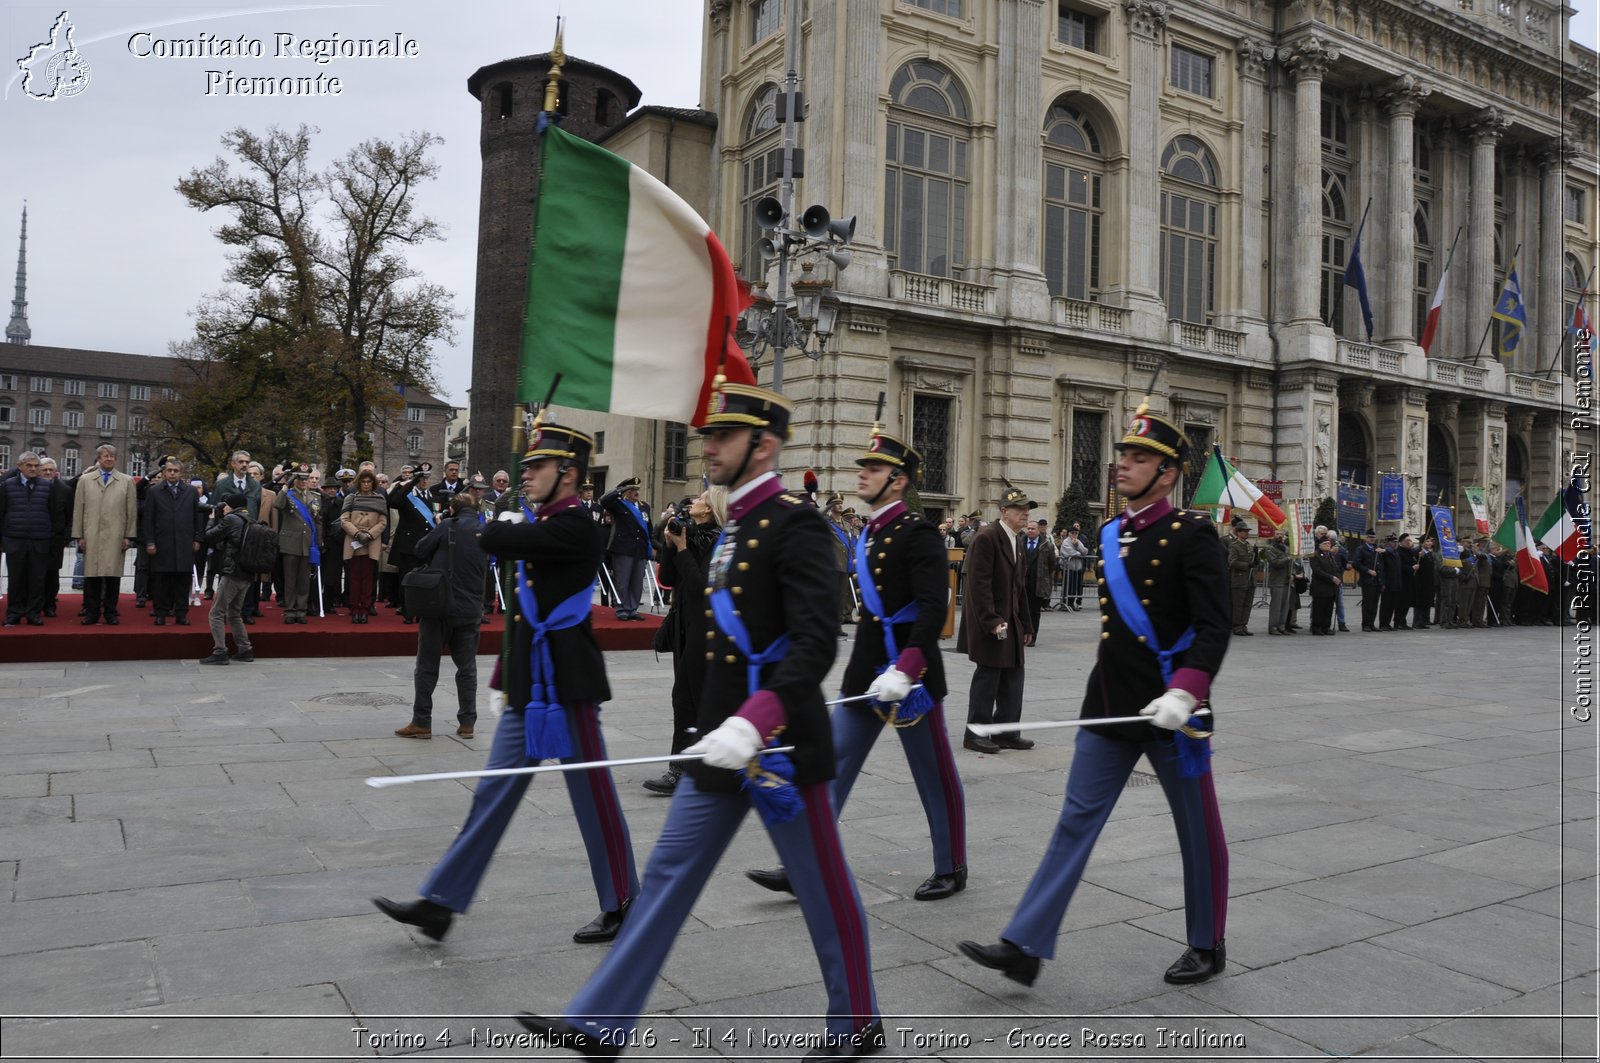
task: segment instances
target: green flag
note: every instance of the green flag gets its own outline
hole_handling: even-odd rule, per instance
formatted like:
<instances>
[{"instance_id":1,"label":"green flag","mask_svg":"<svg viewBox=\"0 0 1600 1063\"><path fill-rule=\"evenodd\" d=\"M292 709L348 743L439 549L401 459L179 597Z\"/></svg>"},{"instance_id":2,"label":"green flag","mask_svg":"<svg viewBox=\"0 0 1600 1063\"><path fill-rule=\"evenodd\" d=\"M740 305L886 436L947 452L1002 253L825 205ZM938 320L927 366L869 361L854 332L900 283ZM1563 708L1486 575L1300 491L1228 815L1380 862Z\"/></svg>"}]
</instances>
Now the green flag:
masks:
<instances>
[{"instance_id":1,"label":"green flag","mask_svg":"<svg viewBox=\"0 0 1600 1063\"><path fill-rule=\"evenodd\" d=\"M1517 522L1515 506L1511 505L1508 509L1501 524L1493 536L1493 540L1514 553L1517 549L1517 541L1516 532Z\"/></svg>"}]
</instances>

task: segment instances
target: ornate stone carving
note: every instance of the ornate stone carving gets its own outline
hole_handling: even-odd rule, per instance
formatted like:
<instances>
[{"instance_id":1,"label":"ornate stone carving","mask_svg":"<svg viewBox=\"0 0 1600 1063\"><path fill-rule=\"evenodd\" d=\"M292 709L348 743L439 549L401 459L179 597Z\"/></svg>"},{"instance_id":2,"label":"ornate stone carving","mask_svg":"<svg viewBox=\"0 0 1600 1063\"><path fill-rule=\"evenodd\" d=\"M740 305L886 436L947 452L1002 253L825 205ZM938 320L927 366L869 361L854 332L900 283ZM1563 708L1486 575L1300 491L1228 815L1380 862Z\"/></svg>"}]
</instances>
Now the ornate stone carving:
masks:
<instances>
[{"instance_id":1,"label":"ornate stone carving","mask_svg":"<svg viewBox=\"0 0 1600 1063\"><path fill-rule=\"evenodd\" d=\"M1329 488L1329 476L1331 453L1331 433L1332 413L1328 406L1319 404L1316 409L1314 438L1315 490L1319 496L1327 493Z\"/></svg>"},{"instance_id":2,"label":"ornate stone carving","mask_svg":"<svg viewBox=\"0 0 1600 1063\"><path fill-rule=\"evenodd\" d=\"M1372 380L1348 378L1340 381L1339 388L1340 404L1356 412L1369 409L1375 403L1376 385Z\"/></svg>"},{"instance_id":3,"label":"ornate stone carving","mask_svg":"<svg viewBox=\"0 0 1600 1063\"><path fill-rule=\"evenodd\" d=\"M1430 401L1429 408L1430 418L1434 420L1453 422L1458 418L1461 407L1460 399L1453 396L1434 396Z\"/></svg>"},{"instance_id":4,"label":"ornate stone carving","mask_svg":"<svg viewBox=\"0 0 1600 1063\"><path fill-rule=\"evenodd\" d=\"M732 0L710 0L709 9L709 16L715 33L723 33L727 30L731 12Z\"/></svg>"},{"instance_id":5,"label":"ornate stone carving","mask_svg":"<svg viewBox=\"0 0 1600 1063\"><path fill-rule=\"evenodd\" d=\"M1265 390L1270 389L1272 382L1272 375L1267 372L1253 370L1246 373L1246 383L1248 387L1258 390Z\"/></svg>"},{"instance_id":6,"label":"ornate stone carving","mask_svg":"<svg viewBox=\"0 0 1600 1063\"><path fill-rule=\"evenodd\" d=\"M1169 5L1161 0L1124 0L1124 8L1129 29L1133 34L1151 39L1156 38L1168 21L1170 14Z\"/></svg>"},{"instance_id":7,"label":"ornate stone carving","mask_svg":"<svg viewBox=\"0 0 1600 1063\"><path fill-rule=\"evenodd\" d=\"M1275 56L1275 49L1266 42L1252 37L1243 37L1238 40L1236 47L1236 56L1240 75L1245 78L1263 82L1267 66Z\"/></svg>"},{"instance_id":8,"label":"ornate stone carving","mask_svg":"<svg viewBox=\"0 0 1600 1063\"><path fill-rule=\"evenodd\" d=\"M1321 36L1313 34L1302 38L1288 47L1287 64L1297 79L1322 79L1327 70L1340 56L1340 51Z\"/></svg>"},{"instance_id":9,"label":"ornate stone carving","mask_svg":"<svg viewBox=\"0 0 1600 1063\"><path fill-rule=\"evenodd\" d=\"M1387 86L1383 94L1382 99L1388 113L1392 116L1415 115L1421 104L1431 95L1432 89L1419 79L1407 73L1396 79Z\"/></svg>"},{"instance_id":10,"label":"ornate stone carving","mask_svg":"<svg viewBox=\"0 0 1600 1063\"><path fill-rule=\"evenodd\" d=\"M1553 168L1565 169L1572 163L1578 154L1577 146L1566 136L1555 136L1539 146L1535 151L1534 156L1542 170Z\"/></svg>"},{"instance_id":11,"label":"ornate stone carving","mask_svg":"<svg viewBox=\"0 0 1600 1063\"><path fill-rule=\"evenodd\" d=\"M1525 436L1533 428L1534 416L1533 411L1525 409L1518 409L1509 413L1506 418L1508 429L1516 435Z\"/></svg>"},{"instance_id":12,"label":"ornate stone carving","mask_svg":"<svg viewBox=\"0 0 1600 1063\"><path fill-rule=\"evenodd\" d=\"M909 375L908 380L909 387L915 390L955 394L959 392L959 382L952 376L918 370Z\"/></svg>"},{"instance_id":13,"label":"ornate stone carving","mask_svg":"<svg viewBox=\"0 0 1600 1063\"><path fill-rule=\"evenodd\" d=\"M1498 107L1490 106L1479 112L1467 127L1473 143L1478 144L1486 143L1491 144L1498 142L1512 122L1510 117Z\"/></svg>"}]
</instances>

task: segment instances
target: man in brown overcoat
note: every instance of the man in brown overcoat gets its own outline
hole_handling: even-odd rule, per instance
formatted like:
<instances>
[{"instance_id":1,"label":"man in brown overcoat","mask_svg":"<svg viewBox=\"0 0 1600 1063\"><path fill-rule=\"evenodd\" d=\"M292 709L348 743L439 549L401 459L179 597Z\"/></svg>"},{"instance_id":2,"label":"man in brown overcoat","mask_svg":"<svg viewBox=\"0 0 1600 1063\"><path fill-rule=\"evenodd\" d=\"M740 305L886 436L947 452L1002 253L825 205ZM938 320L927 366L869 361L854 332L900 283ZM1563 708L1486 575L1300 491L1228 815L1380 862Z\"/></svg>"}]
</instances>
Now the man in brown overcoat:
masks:
<instances>
[{"instance_id":1,"label":"man in brown overcoat","mask_svg":"<svg viewBox=\"0 0 1600 1063\"><path fill-rule=\"evenodd\" d=\"M1026 559L1018 540L1033 504L1022 491L1009 487L1000 500L999 520L983 527L968 544L964 568L963 615L956 646L976 665L970 685L968 723L1012 723L1020 720L1025 680L1023 647L1032 644L1034 636L1027 605ZM969 750L991 754L1003 749L1032 749L1033 742L1012 731L984 739L967 730L962 745Z\"/></svg>"}]
</instances>

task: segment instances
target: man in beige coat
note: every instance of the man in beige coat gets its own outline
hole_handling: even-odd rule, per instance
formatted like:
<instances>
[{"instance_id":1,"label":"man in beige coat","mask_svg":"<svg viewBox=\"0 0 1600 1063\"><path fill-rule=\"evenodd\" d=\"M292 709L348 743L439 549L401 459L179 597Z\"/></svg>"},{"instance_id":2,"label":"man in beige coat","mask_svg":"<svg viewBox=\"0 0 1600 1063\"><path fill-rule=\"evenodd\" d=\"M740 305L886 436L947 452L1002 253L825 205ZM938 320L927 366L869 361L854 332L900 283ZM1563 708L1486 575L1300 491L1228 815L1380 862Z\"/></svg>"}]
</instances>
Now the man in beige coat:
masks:
<instances>
[{"instance_id":1,"label":"man in beige coat","mask_svg":"<svg viewBox=\"0 0 1600 1063\"><path fill-rule=\"evenodd\" d=\"M115 447L104 443L96 449L97 465L79 478L75 497L71 535L84 559L84 603L82 625L95 625L103 615L108 625L119 625L118 602L125 555L137 534L138 506L135 485L131 477L115 469L117 454Z\"/></svg>"}]
</instances>

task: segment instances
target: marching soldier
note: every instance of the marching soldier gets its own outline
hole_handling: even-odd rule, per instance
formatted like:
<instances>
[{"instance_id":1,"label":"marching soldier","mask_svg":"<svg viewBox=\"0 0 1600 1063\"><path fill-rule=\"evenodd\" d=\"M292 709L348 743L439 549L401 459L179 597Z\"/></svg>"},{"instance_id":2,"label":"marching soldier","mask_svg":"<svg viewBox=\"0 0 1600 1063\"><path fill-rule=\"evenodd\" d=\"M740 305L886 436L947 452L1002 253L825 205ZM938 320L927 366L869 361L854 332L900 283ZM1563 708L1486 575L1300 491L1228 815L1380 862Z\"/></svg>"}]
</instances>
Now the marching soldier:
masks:
<instances>
[{"instance_id":1,"label":"marching soldier","mask_svg":"<svg viewBox=\"0 0 1600 1063\"><path fill-rule=\"evenodd\" d=\"M1229 642L1228 575L1224 550L1209 520L1197 511L1175 511L1167 500L1182 467L1186 439L1177 426L1141 411L1122 440L1115 481L1129 508L1102 525L1097 571L1102 617L1099 654L1080 713L1085 718L1124 717L1138 705L1147 722L1078 727L1062 814L1045 855L1011 921L996 944L959 943L966 956L1027 986L1035 981L1042 959L1053 959L1059 927L1097 839L1138 759L1145 755L1156 770L1176 822L1182 860L1189 949L1165 973L1167 983L1184 984L1205 981L1223 970L1228 861L1208 760L1209 718L1191 715L1206 701Z\"/></svg>"},{"instance_id":2,"label":"marching soldier","mask_svg":"<svg viewBox=\"0 0 1600 1063\"><path fill-rule=\"evenodd\" d=\"M861 582L864 605L841 691L845 698L867 693L875 700L840 704L832 714L836 775L830 793L840 815L855 781L885 722L892 722L900 738L927 818L934 851L934 874L914 890L915 900L940 900L964 889L967 881L964 796L941 710L947 687L939 644L948 593L947 553L935 526L907 509L903 496L920 477L920 453L902 441L875 429L859 467L857 497L870 508L870 517L856 550L857 572L871 577ZM779 869L747 871L750 880L775 891L794 892L787 873ZM899 711L914 696L926 712L914 715ZM911 687L919 682L924 689L913 696Z\"/></svg>"},{"instance_id":3,"label":"marching soldier","mask_svg":"<svg viewBox=\"0 0 1600 1063\"><path fill-rule=\"evenodd\" d=\"M702 431L709 480L729 487L728 522L712 556L707 590L715 621L706 625L707 680L698 710L701 740L685 752L701 755L677 787L633 912L612 949L559 1019L523 1014L518 1020L556 1045L596 1058L612 1058L627 1043L683 923L755 799L740 784L763 770L758 752L770 743L791 746L793 806L783 816L761 807L768 835L789 869L821 965L828 996L826 1045L813 1050L814 1058L851 1059L883 1048L884 1035L876 1004L863 908L840 844L828 788L835 764L832 734L818 681L836 657L837 586L814 577L832 567L831 537L820 514L782 486L775 471L793 408L783 396L754 386L727 384L716 389Z\"/></svg>"},{"instance_id":4,"label":"marching soldier","mask_svg":"<svg viewBox=\"0 0 1600 1063\"><path fill-rule=\"evenodd\" d=\"M513 626L503 670L507 704L494 736L487 769L526 767L552 757L568 762L602 760L608 757L599 721L599 705L610 697L603 658L591 628L590 605L600 558L600 542L594 526L577 506L577 487L594 444L588 435L549 423L534 433L521 464L528 497L537 507L535 520L526 521L520 505L510 508L485 528L480 544L503 561L518 561L512 600ZM421 888L421 899L406 904L375 897L377 907L396 921L417 926L432 940L443 939L455 913L467 911L497 846L531 780L527 775L488 777L479 782L464 827ZM601 769L563 773L602 910L572 937L581 944L615 939L638 888L631 841L610 771Z\"/></svg>"}]
</instances>

